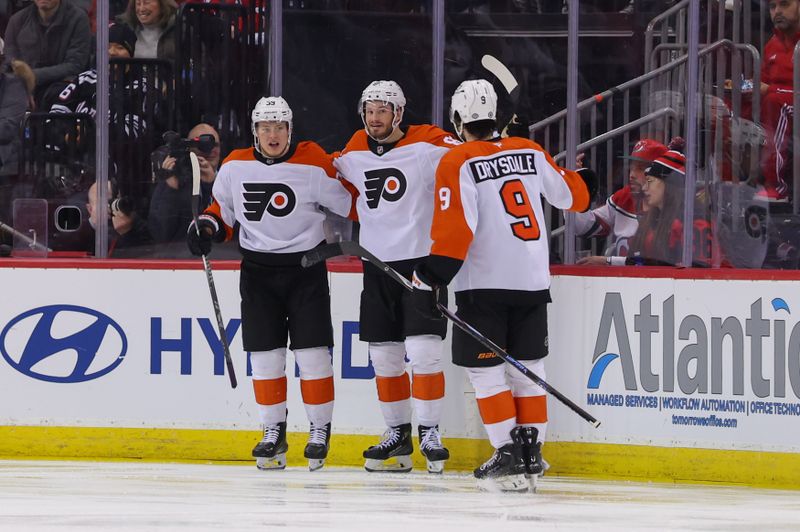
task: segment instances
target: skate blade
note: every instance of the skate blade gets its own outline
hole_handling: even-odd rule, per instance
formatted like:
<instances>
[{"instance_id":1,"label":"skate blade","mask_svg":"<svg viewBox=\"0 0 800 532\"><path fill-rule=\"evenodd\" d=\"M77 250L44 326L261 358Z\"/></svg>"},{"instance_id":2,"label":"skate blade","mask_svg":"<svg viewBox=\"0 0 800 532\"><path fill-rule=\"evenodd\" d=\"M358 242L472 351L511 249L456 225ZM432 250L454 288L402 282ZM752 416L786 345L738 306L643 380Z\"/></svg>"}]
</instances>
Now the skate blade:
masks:
<instances>
[{"instance_id":1,"label":"skate blade","mask_svg":"<svg viewBox=\"0 0 800 532\"><path fill-rule=\"evenodd\" d=\"M427 462L427 469L428 473L435 474L442 474L444 469L445 460L435 461L426 460Z\"/></svg>"},{"instance_id":2,"label":"skate blade","mask_svg":"<svg viewBox=\"0 0 800 532\"><path fill-rule=\"evenodd\" d=\"M539 479L541 475L526 475L527 480L529 485L529 492L532 493L536 493L537 491L537 487L538 479Z\"/></svg>"},{"instance_id":3,"label":"skate blade","mask_svg":"<svg viewBox=\"0 0 800 532\"><path fill-rule=\"evenodd\" d=\"M500 477L478 479L477 484L480 490L493 493L512 492L529 492L530 484L523 474Z\"/></svg>"},{"instance_id":4,"label":"skate blade","mask_svg":"<svg viewBox=\"0 0 800 532\"><path fill-rule=\"evenodd\" d=\"M389 472L404 473L412 471L412 462L410 456L397 456L386 460L372 459L366 459L365 465L365 469L370 472Z\"/></svg>"},{"instance_id":5,"label":"skate blade","mask_svg":"<svg viewBox=\"0 0 800 532\"><path fill-rule=\"evenodd\" d=\"M316 471L323 468L323 467L325 463L325 459L316 459L310 458L308 461L308 465L309 471Z\"/></svg>"},{"instance_id":6,"label":"skate blade","mask_svg":"<svg viewBox=\"0 0 800 532\"><path fill-rule=\"evenodd\" d=\"M259 470L280 470L285 469L286 465L286 458L285 454L279 454L274 457L270 458L266 457L257 457L256 461L256 465Z\"/></svg>"}]
</instances>

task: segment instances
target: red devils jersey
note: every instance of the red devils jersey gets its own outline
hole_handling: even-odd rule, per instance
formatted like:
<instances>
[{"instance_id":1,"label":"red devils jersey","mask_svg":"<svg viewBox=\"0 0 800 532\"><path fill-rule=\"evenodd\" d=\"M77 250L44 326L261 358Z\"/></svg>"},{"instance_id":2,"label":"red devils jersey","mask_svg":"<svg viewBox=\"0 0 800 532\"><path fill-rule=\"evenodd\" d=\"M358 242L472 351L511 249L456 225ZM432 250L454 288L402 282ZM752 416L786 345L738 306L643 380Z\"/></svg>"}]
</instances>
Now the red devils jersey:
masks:
<instances>
[{"instance_id":1,"label":"red devils jersey","mask_svg":"<svg viewBox=\"0 0 800 532\"><path fill-rule=\"evenodd\" d=\"M464 261L453 281L453 290L496 289L527 291L547 290L550 284L548 246L541 196L556 208L583 211L589 207L588 191L581 177L575 172L558 167L550 156L538 145L527 139L513 137L498 140L469 142L452 149L442 158L436 173L436 202L431 233L433 241L431 254Z\"/></svg>"},{"instance_id":2,"label":"red devils jersey","mask_svg":"<svg viewBox=\"0 0 800 532\"><path fill-rule=\"evenodd\" d=\"M333 162L341 177L357 188L356 210L361 225L359 238L361 245L384 261L395 261L423 257L429 253L431 242L429 234L433 210L434 176L439 161L449 148L461 143L435 125L409 126L404 137L393 145L378 144L368 137L364 129L355 133L344 149Z\"/></svg>"},{"instance_id":3,"label":"red devils jersey","mask_svg":"<svg viewBox=\"0 0 800 532\"><path fill-rule=\"evenodd\" d=\"M253 148L234 150L223 162L213 186L214 201L207 210L223 220L229 238L235 223L239 223L239 242L243 249L257 252L288 253L307 251L324 240L322 223L325 217L319 206L324 206L342 216L348 216L353 198L336 178L331 156L314 142L301 142L280 159L262 158Z\"/></svg>"}]
</instances>

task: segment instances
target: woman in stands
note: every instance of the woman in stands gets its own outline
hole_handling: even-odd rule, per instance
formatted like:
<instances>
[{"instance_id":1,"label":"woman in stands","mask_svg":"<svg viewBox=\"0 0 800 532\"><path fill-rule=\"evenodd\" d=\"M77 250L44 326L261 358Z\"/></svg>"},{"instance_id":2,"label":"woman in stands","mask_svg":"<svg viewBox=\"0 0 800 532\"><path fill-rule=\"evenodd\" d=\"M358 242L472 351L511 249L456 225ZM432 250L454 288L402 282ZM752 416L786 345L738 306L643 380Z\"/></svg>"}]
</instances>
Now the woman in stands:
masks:
<instances>
[{"instance_id":1,"label":"woman in stands","mask_svg":"<svg viewBox=\"0 0 800 532\"><path fill-rule=\"evenodd\" d=\"M626 264L665 265L677 265L681 263L683 244L683 225L685 182L685 156L677 150L669 150L654 161L645 171L645 181L643 185L644 200L647 206L647 211L631 241ZM693 266L711 266L713 237L711 224L705 219L696 217L693 223Z\"/></svg>"},{"instance_id":2,"label":"woman in stands","mask_svg":"<svg viewBox=\"0 0 800 532\"><path fill-rule=\"evenodd\" d=\"M175 0L129 0L125 13L119 19L135 31L137 38L134 55L137 58L156 58L174 61L176 57L176 22L178 5Z\"/></svg>"}]
</instances>

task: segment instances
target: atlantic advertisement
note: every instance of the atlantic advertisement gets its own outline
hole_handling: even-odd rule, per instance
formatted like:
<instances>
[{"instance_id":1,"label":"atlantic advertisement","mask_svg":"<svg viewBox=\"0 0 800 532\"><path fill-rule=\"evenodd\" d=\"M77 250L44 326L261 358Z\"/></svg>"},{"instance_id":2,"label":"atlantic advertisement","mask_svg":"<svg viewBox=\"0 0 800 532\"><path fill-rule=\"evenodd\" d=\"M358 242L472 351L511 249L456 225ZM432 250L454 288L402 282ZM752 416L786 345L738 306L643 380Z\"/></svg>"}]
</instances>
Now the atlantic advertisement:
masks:
<instances>
[{"instance_id":1,"label":"atlantic advertisement","mask_svg":"<svg viewBox=\"0 0 800 532\"><path fill-rule=\"evenodd\" d=\"M562 408L552 417L553 436L566 441L586 441L667 446L800 452L800 328L797 317L800 305L796 282L560 277L554 284L550 329L552 350L548 373L552 381L566 384L565 390L603 423L596 431Z\"/></svg>"}]
</instances>

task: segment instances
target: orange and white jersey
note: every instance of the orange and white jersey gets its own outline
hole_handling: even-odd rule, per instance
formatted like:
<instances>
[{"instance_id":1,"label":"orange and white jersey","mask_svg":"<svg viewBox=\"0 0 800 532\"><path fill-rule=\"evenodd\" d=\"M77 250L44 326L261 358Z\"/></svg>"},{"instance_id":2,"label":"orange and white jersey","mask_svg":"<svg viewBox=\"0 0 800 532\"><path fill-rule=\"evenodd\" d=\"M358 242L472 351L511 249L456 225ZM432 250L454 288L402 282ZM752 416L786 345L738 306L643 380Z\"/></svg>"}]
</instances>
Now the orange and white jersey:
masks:
<instances>
[{"instance_id":1,"label":"orange and white jersey","mask_svg":"<svg viewBox=\"0 0 800 532\"><path fill-rule=\"evenodd\" d=\"M331 156L314 142L302 142L292 147L282 158L272 159L263 157L252 148L235 150L223 162L213 186L213 204L205 211L220 217L226 226L226 233L230 237L234 224L239 223L239 242L242 249L256 252L277 253L304 252L324 241L323 222L325 215L319 207L323 206L342 216L348 216L352 202L352 196L336 178Z\"/></svg>"},{"instance_id":2,"label":"orange and white jersey","mask_svg":"<svg viewBox=\"0 0 800 532\"><path fill-rule=\"evenodd\" d=\"M527 139L512 137L498 140L469 142L453 149L442 158L436 173L436 202L431 233L433 241L431 254L464 261L453 280L453 290L498 289L524 291L537 291L549 289L549 249L541 196L556 208L583 211L589 207L589 196L585 183L576 172L558 167L550 156L537 144Z\"/></svg>"},{"instance_id":3,"label":"orange and white jersey","mask_svg":"<svg viewBox=\"0 0 800 532\"><path fill-rule=\"evenodd\" d=\"M461 143L439 127L429 125L408 126L403 137L397 143L388 145L379 144L369 137L363 129L355 133L344 149L333 161L340 176L357 188L356 210L360 224L359 243L383 261L398 261L426 256L431 248L430 227L433 214L434 178L436 168L442 156L452 147Z\"/></svg>"}]
</instances>

